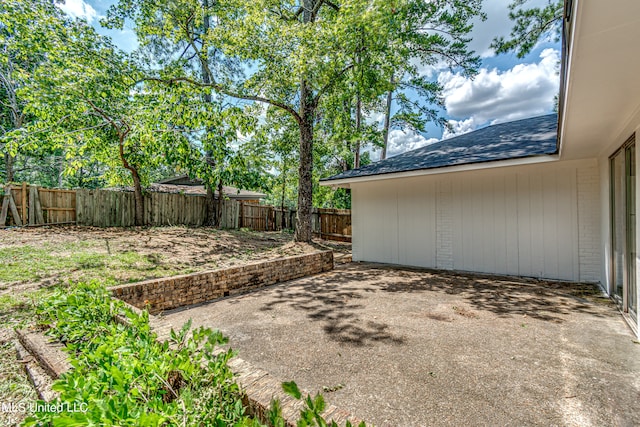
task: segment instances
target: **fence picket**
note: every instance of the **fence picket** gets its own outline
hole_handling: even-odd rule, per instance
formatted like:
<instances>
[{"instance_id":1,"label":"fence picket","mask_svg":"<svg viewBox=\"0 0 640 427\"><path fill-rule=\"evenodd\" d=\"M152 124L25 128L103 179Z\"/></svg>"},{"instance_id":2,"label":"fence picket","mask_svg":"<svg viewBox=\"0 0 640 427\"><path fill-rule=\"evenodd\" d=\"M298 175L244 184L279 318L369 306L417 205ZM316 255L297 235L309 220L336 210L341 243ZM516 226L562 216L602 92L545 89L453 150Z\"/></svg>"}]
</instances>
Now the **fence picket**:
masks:
<instances>
[{"instance_id":1,"label":"fence picket","mask_svg":"<svg viewBox=\"0 0 640 427\"><path fill-rule=\"evenodd\" d=\"M113 226L127 227L135 225L135 198L133 192L126 192L110 190L89 190L85 189L71 190L45 189L30 185L27 198L27 184L11 187L15 201L20 200L20 205L16 204L17 214L23 213L22 223L32 225L38 224L73 223L86 226L108 227ZM202 195L194 195L163 193L146 193L143 198L144 208L144 224L151 226L174 225L202 226L206 218L206 197ZM223 201L220 221L223 228L247 228L257 231L278 231L284 228L293 229L296 224L296 211L272 206L263 206L230 199ZM329 209L314 209L312 216L312 232L319 237L347 241L351 241L351 217L350 210Z\"/></svg>"}]
</instances>

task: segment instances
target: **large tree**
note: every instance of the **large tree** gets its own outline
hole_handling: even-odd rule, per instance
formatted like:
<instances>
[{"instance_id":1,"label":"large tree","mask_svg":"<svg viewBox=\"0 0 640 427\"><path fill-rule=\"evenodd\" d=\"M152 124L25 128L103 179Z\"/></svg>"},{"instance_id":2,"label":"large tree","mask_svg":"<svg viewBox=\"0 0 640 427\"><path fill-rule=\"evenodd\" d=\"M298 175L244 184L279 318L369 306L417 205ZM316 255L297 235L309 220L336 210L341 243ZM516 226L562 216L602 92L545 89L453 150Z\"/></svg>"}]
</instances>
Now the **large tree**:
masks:
<instances>
[{"instance_id":1,"label":"large tree","mask_svg":"<svg viewBox=\"0 0 640 427\"><path fill-rule=\"evenodd\" d=\"M5 178L7 182L14 180L15 163L17 154L27 155L27 150L19 143L24 140L19 137L30 118L25 111L26 101L20 94L20 90L31 80L34 71L44 60L53 47L50 35L64 28L63 13L49 0L5 0L0 5L0 144L3 153ZM22 159L22 163L28 159Z\"/></svg>"},{"instance_id":2,"label":"large tree","mask_svg":"<svg viewBox=\"0 0 640 427\"><path fill-rule=\"evenodd\" d=\"M417 49L437 56L466 46L462 36L468 33L470 19L479 13L480 1L444 0L426 2L422 0L392 1L345 0L340 2L325 0L278 1L270 0L221 0L202 5L200 9L188 8L180 9L181 2L175 5L147 0L123 0L110 11L111 23L118 24L129 18L135 23L139 38L143 40L156 38L159 31L167 31L199 58L204 71L200 75L164 68L155 78L170 84L183 84L211 88L222 96L265 103L288 114L296 124L299 133L298 202L295 240L311 241L312 179L314 132L321 102L361 64L364 56L358 52L366 29L367 54L374 58L379 72L390 77L399 60L409 60L408 52ZM232 75L220 73L213 67L218 63L212 59L212 51L220 58L235 58L243 64L240 74ZM215 17L214 22L203 32L201 23L204 16ZM173 11L168 19L167 10L177 8ZM405 37L408 28L413 36Z\"/></svg>"},{"instance_id":3,"label":"large tree","mask_svg":"<svg viewBox=\"0 0 640 427\"><path fill-rule=\"evenodd\" d=\"M111 8L103 24L109 27L121 27L127 17L134 20L140 43L136 55L144 67L158 71L159 76L188 77L199 83L201 87L190 86L192 94L198 93L204 103L211 104L209 126L201 132L197 138L200 149L204 151L204 156L193 155L181 158L179 167L193 176L203 180L207 189L207 221L209 225L219 224L219 211L221 200L221 189L223 185L237 185L241 182L252 187L256 187L254 171L239 169L239 165L254 164L255 157L252 152L242 158L245 153L237 150L237 137L233 132L240 131L247 132L248 120L242 118L242 109L220 96L210 86L211 82L228 79L241 72L236 59L225 55L212 43L208 33L218 22L216 2L212 0L179 0L171 2L121 2ZM184 95L187 91L184 85L169 85L165 90ZM218 191L218 204L214 204L214 193Z\"/></svg>"},{"instance_id":4,"label":"large tree","mask_svg":"<svg viewBox=\"0 0 640 427\"><path fill-rule=\"evenodd\" d=\"M152 97L146 96L143 89L136 86L139 75L124 53L120 51L106 38L96 33L94 29L82 21L67 22L65 29L49 35L55 46L47 55L47 60L34 72L31 84L21 92L28 101L28 109L36 119L30 130L30 137L36 145L46 142L60 148L71 157L88 153L91 157L108 166L107 172L111 182L118 182L125 171L134 187L136 225L144 225L144 203L142 189L146 177L145 172L161 160L150 112L154 106Z\"/></svg>"}]
</instances>

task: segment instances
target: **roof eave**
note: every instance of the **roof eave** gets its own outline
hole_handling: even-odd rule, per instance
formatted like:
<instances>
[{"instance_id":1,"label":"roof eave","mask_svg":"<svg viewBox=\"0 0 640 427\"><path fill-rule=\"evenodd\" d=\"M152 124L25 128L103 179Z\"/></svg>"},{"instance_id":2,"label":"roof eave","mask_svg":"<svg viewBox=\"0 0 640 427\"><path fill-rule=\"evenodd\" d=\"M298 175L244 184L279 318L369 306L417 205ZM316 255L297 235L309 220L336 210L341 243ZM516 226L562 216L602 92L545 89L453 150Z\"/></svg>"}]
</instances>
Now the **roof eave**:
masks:
<instances>
[{"instance_id":1,"label":"roof eave","mask_svg":"<svg viewBox=\"0 0 640 427\"><path fill-rule=\"evenodd\" d=\"M387 179L392 179L413 177L451 173L489 169L495 168L515 166L536 164L552 162L559 160L559 156L556 152L555 154L549 154L508 159L442 167L381 174L370 175L337 179L325 179L320 181L320 185L338 188L350 188L352 184L368 182Z\"/></svg>"},{"instance_id":2,"label":"roof eave","mask_svg":"<svg viewBox=\"0 0 640 427\"><path fill-rule=\"evenodd\" d=\"M572 51L573 36L573 32L575 28L574 22L575 16L575 5L578 0L566 0L564 6L562 29L561 61L560 78L560 84L558 96L558 111L557 150L560 156L562 153L563 131L563 125L564 121L568 86L570 70L570 55Z\"/></svg>"}]
</instances>

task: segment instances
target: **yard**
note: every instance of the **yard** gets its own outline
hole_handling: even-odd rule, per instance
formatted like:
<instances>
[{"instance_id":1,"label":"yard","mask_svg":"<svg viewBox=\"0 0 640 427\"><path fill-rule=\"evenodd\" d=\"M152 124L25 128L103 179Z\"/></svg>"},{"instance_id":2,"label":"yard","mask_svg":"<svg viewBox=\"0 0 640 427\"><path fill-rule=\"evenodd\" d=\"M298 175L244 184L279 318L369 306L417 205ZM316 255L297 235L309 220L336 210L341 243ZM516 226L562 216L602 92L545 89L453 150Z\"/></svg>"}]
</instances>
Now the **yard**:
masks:
<instances>
[{"instance_id":1,"label":"yard","mask_svg":"<svg viewBox=\"0 0 640 427\"><path fill-rule=\"evenodd\" d=\"M295 381L306 391L323 393L328 401L375 425L547 425L604 426L640 424L637 400L640 390L640 347L614 307L593 285L574 284L399 268L373 264L337 264L335 271L293 281L210 303L166 312L157 319L161 336L192 318L194 325L220 329L243 359L283 381ZM66 286L69 280L99 279L111 284L210 269L314 251L321 245L348 254L349 244L329 243L302 245L292 243L290 234L175 227L137 230L64 227L1 231L0 236L0 258L5 268L0 272L0 377L0 402L31 402L36 398L13 352L11 327L29 320L34 302L47 294L52 287ZM0 424L16 423L16 414L0 413Z\"/></svg>"},{"instance_id":2,"label":"yard","mask_svg":"<svg viewBox=\"0 0 640 427\"><path fill-rule=\"evenodd\" d=\"M292 243L292 234L277 232L253 232L245 230L220 230L209 228L168 227L143 229L134 229L75 227L44 227L36 228L0 230L0 352L0 402L32 402L35 395L15 358L12 327L30 319L35 301L39 300L53 287L66 285L71 281L86 281L97 279L109 285L188 273L241 264L250 261L299 254L317 250L313 245ZM0 412L0 425L9 424L8 414ZM340 251L349 251L349 244L333 244Z\"/></svg>"},{"instance_id":3,"label":"yard","mask_svg":"<svg viewBox=\"0 0 640 427\"><path fill-rule=\"evenodd\" d=\"M135 281L151 278L162 277L230 266L249 261L303 253L315 249L310 245L292 244L292 234L276 232L259 232L228 230L222 231L212 228L165 227L161 228L139 229L76 227L52 227L48 228L14 229L0 231L0 262L4 266L0 273L0 295L11 294L72 281L99 279L111 284Z\"/></svg>"}]
</instances>

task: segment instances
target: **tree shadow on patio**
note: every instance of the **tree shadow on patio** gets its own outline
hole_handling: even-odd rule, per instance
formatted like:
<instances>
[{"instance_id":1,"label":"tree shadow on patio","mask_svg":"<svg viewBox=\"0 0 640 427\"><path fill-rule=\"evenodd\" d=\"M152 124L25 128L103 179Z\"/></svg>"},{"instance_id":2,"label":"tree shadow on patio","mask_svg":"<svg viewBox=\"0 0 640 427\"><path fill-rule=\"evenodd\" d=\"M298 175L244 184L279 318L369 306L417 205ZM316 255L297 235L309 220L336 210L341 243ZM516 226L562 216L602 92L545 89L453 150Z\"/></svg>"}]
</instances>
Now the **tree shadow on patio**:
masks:
<instances>
[{"instance_id":1,"label":"tree shadow on patio","mask_svg":"<svg viewBox=\"0 0 640 427\"><path fill-rule=\"evenodd\" d=\"M376 292L374 288L369 289L361 286L350 286L348 282L358 279L353 275L347 273L347 277L342 274L325 274L306 279L301 282L291 286L277 286L273 290L277 296L262 308L263 311L273 310L280 305L286 305L298 310L304 310L308 318L313 321L324 322L323 329L332 340L356 346L362 346L380 343L399 345L404 344L405 339L390 332L387 324L376 320L363 318L362 311L365 307L359 301L365 292Z\"/></svg>"},{"instance_id":2,"label":"tree shadow on patio","mask_svg":"<svg viewBox=\"0 0 640 427\"><path fill-rule=\"evenodd\" d=\"M557 323L564 323L570 314L577 312L588 313L595 316L603 316L602 303L610 304L609 300L602 298L599 290L595 285L466 273L449 272L364 263L353 263L341 267L333 272L308 278L289 286L280 286L275 288L276 297L262 308L265 312L281 305L286 305L298 310L304 310L310 320L322 322L324 331L334 340L359 346L377 343L404 344L406 338L394 334L383 320L365 318L365 296L369 293L385 292L392 293L441 293L460 296L473 311L486 311L504 318L525 315L530 318Z\"/></svg>"}]
</instances>

